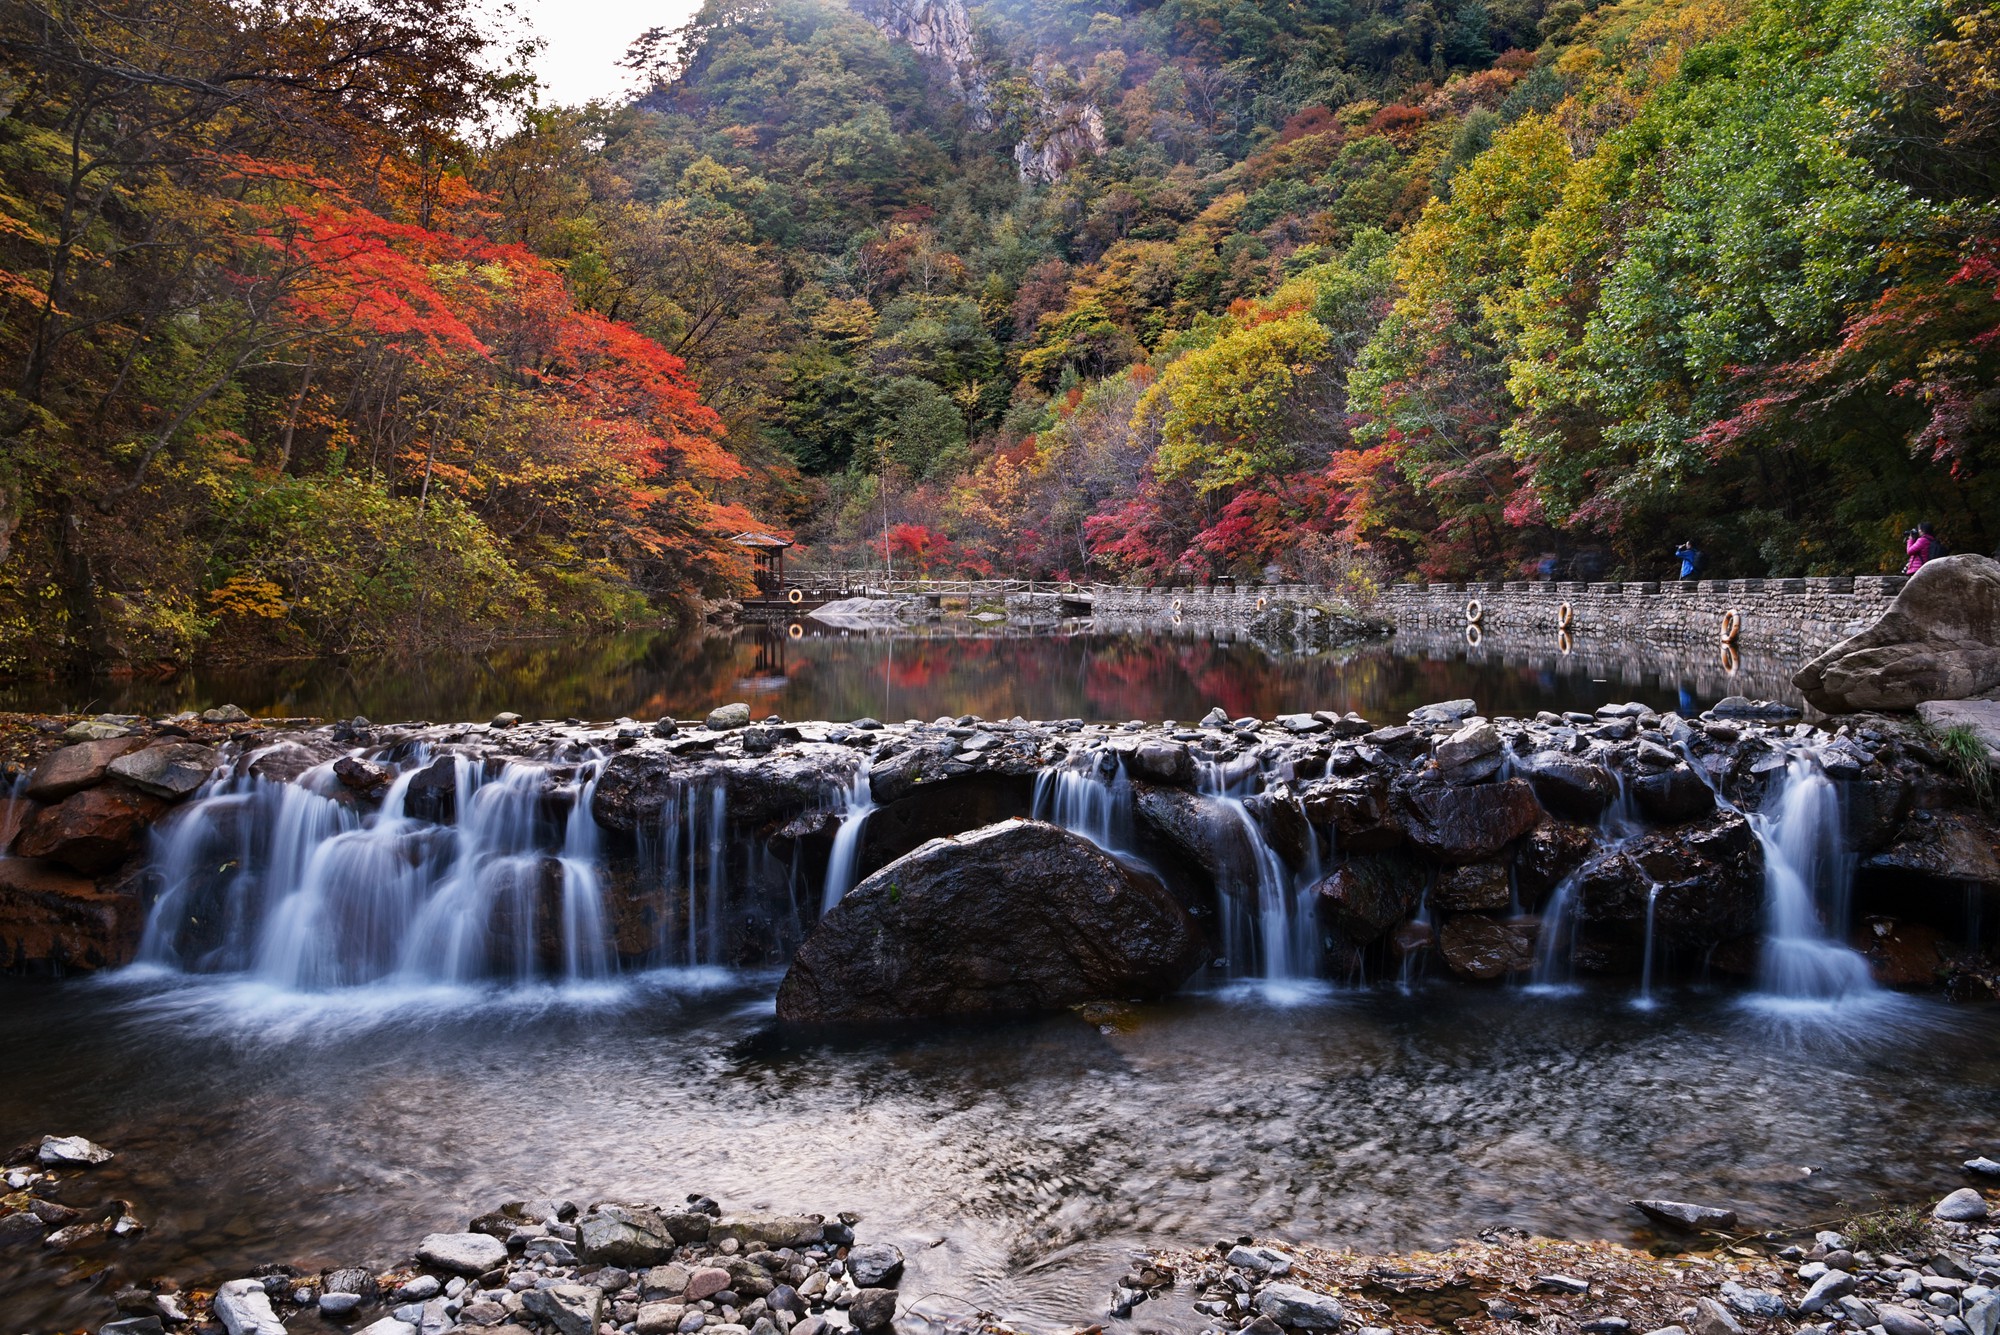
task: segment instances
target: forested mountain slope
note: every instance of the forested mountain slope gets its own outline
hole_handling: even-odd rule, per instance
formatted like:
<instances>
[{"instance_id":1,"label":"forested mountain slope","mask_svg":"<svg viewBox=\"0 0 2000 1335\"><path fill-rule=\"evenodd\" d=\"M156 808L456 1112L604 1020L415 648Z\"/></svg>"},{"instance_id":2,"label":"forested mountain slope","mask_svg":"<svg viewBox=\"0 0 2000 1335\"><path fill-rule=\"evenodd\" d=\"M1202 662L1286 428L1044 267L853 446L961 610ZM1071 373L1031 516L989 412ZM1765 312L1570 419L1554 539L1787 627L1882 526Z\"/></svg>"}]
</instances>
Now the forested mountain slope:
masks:
<instances>
[{"instance_id":1,"label":"forested mountain slope","mask_svg":"<svg viewBox=\"0 0 2000 1335\"><path fill-rule=\"evenodd\" d=\"M987 4L935 0L712 0L684 29L651 33L632 53L651 90L630 106L547 106L513 51L456 0L317 0L311 4L0 2L0 668L344 649L628 620L743 586L729 532L753 524L795 533L825 563L1158 580L1281 569L1331 579L1514 574L1553 553L1580 570L1657 574L1677 540L1695 537L1720 575L1893 568L1903 527L1930 518L1957 551L2000 542L1994 463L2000 378L2000 11L1972 0L1508 0L1170 0L1157 4Z\"/></svg>"}]
</instances>

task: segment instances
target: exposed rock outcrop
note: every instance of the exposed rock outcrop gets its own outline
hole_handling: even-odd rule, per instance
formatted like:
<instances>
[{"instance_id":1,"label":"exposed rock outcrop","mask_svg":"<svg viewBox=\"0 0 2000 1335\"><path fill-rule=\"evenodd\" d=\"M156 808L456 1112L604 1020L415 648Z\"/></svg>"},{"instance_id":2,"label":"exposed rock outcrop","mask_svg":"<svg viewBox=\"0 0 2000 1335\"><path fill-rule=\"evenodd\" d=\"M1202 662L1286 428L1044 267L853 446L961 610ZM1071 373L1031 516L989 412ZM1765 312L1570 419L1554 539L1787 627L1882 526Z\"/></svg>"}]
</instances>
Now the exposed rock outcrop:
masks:
<instances>
[{"instance_id":1,"label":"exposed rock outcrop","mask_svg":"<svg viewBox=\"0 0 2000 1335\"><path fill-rule=\"evenodd\" d=\"M992 127L989 89L976 52L970 12L963 0L860 0L857 8L883 35L906 44L928 65L938 83L965 106L975 128L984 131Z\"/></svg>"},{"instance_id":2,"label":"exposed rock outcrop","mask_svg":"<svg viewBox=\"0 0 2000 1335\"><path fill-rule=\"evenodd\" d=\"M1813 706L1831 714L1865 710L1909 710L1924 701L1966 699L2000 688L2000 561L1970 554L1945 557L1925 564L1910 579L1875 625L1838 643L1800 669L1793 681Z\"/></svg>"},{"instance_id":3,"label":"exposed rock outcrop","mask_svg":"<svg viewBox=\"0 0 2000 1335\"><path fill-rule=\"evenodd\" d=\"M1160 883L1114 859L1080 837L1039 821L1010 821L949 840L933 841L891 864L855 888L820 923L796 956L777 995L778 1018L793 1022L882 1021L925 1017L1030 1013L1098 999L1157 995L1173 990L1199 965L1203 952L1192 920Z\"/></svg>"},{"instance_id":4,"label":"exposed rock outcrop","mask_svg":"<svg viewBox=\"0 0 2000 1335\"><path fill-rule=\"evenodd\" d=\"M1031 78L1036 97L1022 138L1015 146L1014 155L1022 181L1043 184L1056 182L1079 164L1102 153L1107 143L1101 112L1088 98L1069 89L1073 83L1061 69L1043 58L1037 58Z\"/></svg>"}]
</instances>

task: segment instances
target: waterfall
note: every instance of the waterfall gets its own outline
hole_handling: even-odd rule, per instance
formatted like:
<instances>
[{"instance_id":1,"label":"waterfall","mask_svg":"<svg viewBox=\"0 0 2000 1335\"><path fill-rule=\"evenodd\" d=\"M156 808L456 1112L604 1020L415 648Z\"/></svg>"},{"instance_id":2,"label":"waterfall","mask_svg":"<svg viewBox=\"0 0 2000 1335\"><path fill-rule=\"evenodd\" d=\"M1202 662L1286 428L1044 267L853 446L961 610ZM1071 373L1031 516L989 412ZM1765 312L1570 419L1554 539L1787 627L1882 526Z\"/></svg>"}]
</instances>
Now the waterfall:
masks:
<instances>
[{"instance_id":1,"label":"waterfall","mask_svg":"<svg viewBox=\"0 0 2000 1335\"><path fill-rule=\"evenodd\" d=\"M1037 777L1031 810L1035 819L1047 821L1086 838L1114 856L1131 854L1135 843L1132 783L1118 754L1108 749L1092 751L1071 757L1063 766L1043 769Z\"/></svg>"},{"instance_id":2,"label":"waterfall","mask_svg":"<svg viewBox=\"0 0 2000 1335\"><path fill-rule=\"evenodd\" d=\"M1846 926L1851 861L1844 847L1837 790L1815 763L1805 756L1794 756L1762 810L1748 817L1764 851L1765 935L1759 970L1759 989L1768 997L1790 1000L1831 1000L1868 995L1876 990L1865 960L1839 940Z\"/></svg>"},{"instance_id":3,"label":"waterfall","mask_svg":"<svg viewBox=\"0 0 2000 1335\"><path fill-rule=\"evenodd\" d=\"M1228 887L1222 887L1224 902L1221 906L1225 952L1232 970L1240 974L1253 968L1265 982L1293 981L1315 976L1318 939L1312 899L1314 879L1295 877L1268 840L1263 829L1235 790L1219 762L1197 761L1197 787L1223 819L1241 832L1251 855L1255 894L1249 905L1255 942L1238 942ZM1253 768L1243 782L1247 785L1262 776ZM1254 944L1254 949L1246 952L1245 944Z\"/></svg>"},{"instance_id":4,"label":"waterfall","mask_svg":"<svg viewBox=\"0 0 2000 1335\"><path fill-rule=\"evenodd\" d=\"M1634 1003L1639 1009L1651 1009L1655 1004L1652 992L1654 969L1655 926L1657 902L1661 886L1649 878L1643 949L1642 975L1639 993Z\"/></svg>"},{"instance_id":5,"label":"waterfall","mask_svg":"<svg viewBox=\"0 0 2000 1335\"><path fill-rule=\"evenodd\" d=\"M1530 976L1530 989L1549 990L1566 988L1574 982L1574 953L1577 905L1577 885L1584 872L1599 859L1594 858L1561 881L1542 910L1536 948L1536 964ZM1611 769L1616 795L1598 819L1600 857L1616 853L1645 830L1623 772ZM1647 939L1648 964L1651 956L1651 903L1649 899Z\"/></svg>"},{"instance_id":6,"label":"waterfall","mask_svg":"<svg viewBox=\"0 0 2000 1335\"><path fill-rule=\"evenodd\" d=\"M821 913L830 912L856 883L865 826L874 806L868 764L858 763L844 790L844 811L833 841L822 896Z\"/></svg>"},{"instance_id":7,"label":"waterfall","mask_svg":"<svg viewBox=\"0 0 2000 1335\"><path fill-rule=\"evenodd\" d=\"M617 968L598 867L598 828L589 808L602 759L586 759L567 786L555 786L545 765L509 762L490 775L484 763L454 755L439 759L449 770L457 823L443 826L410 813L412 783L432 759L420 748L406 760L374 813L361 809L324 764L287 783L258 777L249 766L209 784L175 820L155 834L158 893L143 933L139 961L183 972L237 972L289 991L318 991L383 983L402 985L460 984L488 979L585 981L609 978ZM545 812L551 796L569 797L559 836Z\"/></svg>"}]
</instances>

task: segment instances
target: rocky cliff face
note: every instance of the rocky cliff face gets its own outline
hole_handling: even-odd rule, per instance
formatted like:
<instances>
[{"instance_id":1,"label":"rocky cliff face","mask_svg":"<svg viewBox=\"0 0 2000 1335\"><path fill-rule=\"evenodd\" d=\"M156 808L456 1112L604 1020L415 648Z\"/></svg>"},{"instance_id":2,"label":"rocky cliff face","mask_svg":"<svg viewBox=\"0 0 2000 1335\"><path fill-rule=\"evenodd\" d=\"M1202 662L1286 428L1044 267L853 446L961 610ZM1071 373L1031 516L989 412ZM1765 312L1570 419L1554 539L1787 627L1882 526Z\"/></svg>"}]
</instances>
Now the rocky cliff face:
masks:
<instances>
[{"instance_id":1,"label":"rocky cliff face","mask_svg":"<svg viewBox=\"0 0 2000 1335\"><path fill-rule=\"evenodd\" d=\"M1037 98L1022 139L1015 145L1014 154L1022 181L1034 183L1052 183L1083 162L1103 151L1106 143L1102 116L1093 103L1080 96L1061 96L1055 91L1054 66L1038 57L1032 77Z\"/></svg>"},{"instance_id":2,"label":"rocky cliff face","mask_svg":"<svg viewBox=\"0 0 2000 1335\"><path fill-rule=\"evenodd\" d=\"M974 50L971 20L964 0L861 0L858 11L888 37L906 44L931 66L935 76L968 110L977 129L986 130L992 127L988 87Z\"/></svg>"}]
</instances>

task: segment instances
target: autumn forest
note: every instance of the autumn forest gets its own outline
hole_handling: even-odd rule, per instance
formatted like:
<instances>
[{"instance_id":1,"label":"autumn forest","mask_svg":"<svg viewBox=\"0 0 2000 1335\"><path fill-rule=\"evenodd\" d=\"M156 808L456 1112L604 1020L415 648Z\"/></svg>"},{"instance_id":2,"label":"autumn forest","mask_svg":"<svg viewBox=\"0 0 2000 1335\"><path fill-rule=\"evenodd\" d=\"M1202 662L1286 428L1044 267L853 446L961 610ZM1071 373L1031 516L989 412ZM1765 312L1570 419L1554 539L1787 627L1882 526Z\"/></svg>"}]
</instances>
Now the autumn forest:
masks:
<instances>
[{"instance_id":1,"label":"autumn forest","mask_svg":"<svg viewBox=\"0 0 2000 1335\"><path fill-rule=\"evenodd\" d=\"M809 565L1159 583L1278 572L1327 581L1666 573L1676 543L1696 540L1717 576L1899 570L1903 529L1928 519L1952 551L2000 544L2000 6L1988 0L861 0L710 0L689 23L644 34L627 59L644 92L625 104L555 105L533 77L534 48L467 0L0 0L0 671L327 653L669 621L746 587L740 529L787 534Z\"/></svg>"}]
</instances>

